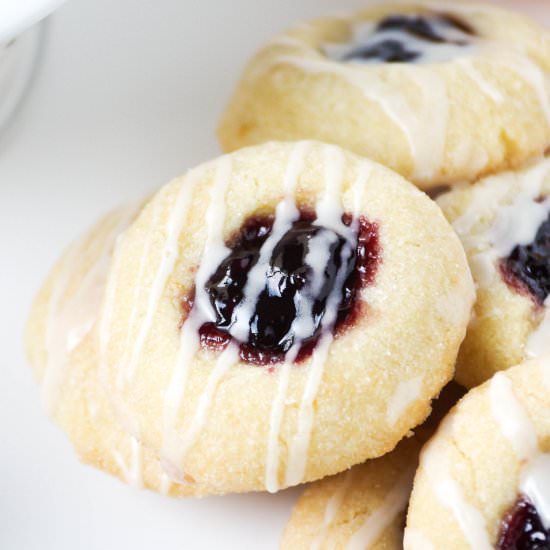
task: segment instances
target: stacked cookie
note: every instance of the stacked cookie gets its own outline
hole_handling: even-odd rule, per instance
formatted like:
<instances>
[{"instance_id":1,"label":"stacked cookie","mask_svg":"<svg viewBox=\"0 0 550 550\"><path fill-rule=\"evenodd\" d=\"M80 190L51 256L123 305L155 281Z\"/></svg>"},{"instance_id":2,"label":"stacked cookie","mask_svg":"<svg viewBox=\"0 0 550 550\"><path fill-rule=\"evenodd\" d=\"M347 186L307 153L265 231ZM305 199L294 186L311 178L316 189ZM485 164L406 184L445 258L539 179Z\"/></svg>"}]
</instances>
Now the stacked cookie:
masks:
<instances>
[{"instance_id":1,"label":"stacked cookie","mask_svg":"<svg viewBox=\"0 0 550 550\"><path fill-rule=\"evenodd\" d=\"M284 548L477 549L550 548L550 399L550 314L550 163L542 158L550 143L550 35L523 16L474 3L398 2L377 3L354 16L316 20L275 38L251 61L221 121L220 136L226 155L195 168L137 204L109 214L65 252L38 295L29 319L27 338L30 360L42 385L45 406L70 437L81 459L133 483L177 497L279 489L313 481L297 505L283 539ZM462 392L451 382L455 379L471 391L456 405ZM418 188L439 196L435 203Z\"/></svg>"}]
</instances>

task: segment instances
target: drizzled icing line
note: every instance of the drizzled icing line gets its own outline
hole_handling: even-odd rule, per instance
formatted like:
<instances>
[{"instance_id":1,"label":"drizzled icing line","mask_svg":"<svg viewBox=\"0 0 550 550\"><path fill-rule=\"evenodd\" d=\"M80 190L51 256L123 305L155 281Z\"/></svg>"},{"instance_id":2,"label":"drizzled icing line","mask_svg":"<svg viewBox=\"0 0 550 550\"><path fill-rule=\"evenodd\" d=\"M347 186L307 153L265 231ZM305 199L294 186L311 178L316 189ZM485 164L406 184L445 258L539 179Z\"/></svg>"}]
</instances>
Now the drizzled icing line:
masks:
<instances>
[{"instance_id":1,"label":"drizzled icing line","mask_svg":"<svg viewBox=\"0 0 550 550\"><path fill-rule=\"evenodd\" d=\"M188 174L182 183L166 228L167 235L160 266L156 273L150 289L145 315L140 328L136 336L128 364L124 366L125 376L122 383L131 381L137 366L138 361L152 324L155 313L169 277L173 270L179 253L179 237L183 229L191 203L194 187L198 178L199 174L196 172Z\"/></svg>"},{"instance_id":2,"label":"drizzled icing line","mask_svg":"<svg viewBox=\"0 0 550 550\"><path fill-rule=\"evenodd\" d=\"M436 72L437 56L432 59L435 64L414 64L410 66L399 64L398 71L407 71L407 77L421 93L422 99L421 107L409 103L405 95L380 77L376 70L365 71L365 65L360 63L344 63L319 56L305 56L312 49L311 45L294 37L283 35L271 41L277 44L298 48L301 52L289 55L283 52L257 68L256 72L262 72L276 65L286 64L310 73L336 74L361 91L367 99L379 105L388 118L400 129L407 142L415 167L413 177L422 180L445 178L441 171L443 165L449 115L449 101L445 80ZM507 70L512 70L535 91L538 102L550 126L550 116L549 79L542 68L537 65L523 49L508 46L504 49L497 42L477 37L469 37L474 45L467 47L454 46L452 60L477 87L481 93L497 105L501 105L505 99L504 94L474 66L475 59L486 60L500 64ZM480 6L465 6L453 3L451 11L470 15L480 12L496 15L500 11ZM479 171L483 170L489 160L486 154L474 160L475 146L473 142L462 148L464 154L471 154L470 163L480 164ZM354 20L354 14L343 18L356 30L363 27L368 31L373 27L373 22L359 22ZM425 2L423 6L449 12L449 4ZM331 49L338 51L347 46L327 44L330 54ZM441 50L442 44L429 44L428 48ZM391 32L385 30L385 34L391 37ZM439 112L433 113L435 107Z\"/></svg>"},{"instance_id":3,"label":"drizzled icing line","mask_svg":"<svg viewBox=\"0 0 550 550\"><path fill-rule=\"evenodd\" d=\"M384 532L392 523L400 513L406 509L412 487L412 483L414 475L414 469L408 469L399 479L392 490L387 494L379 508L375 509L365 520L357 532L356 531L345 547L345 550L367 550L373 546Z\"/></svg>"},{"instance_id":4,"label":"drizzled icing line","mask_svg":"<svg viewBox=\"0 0 550 550\"><path fill-rule=\"evenodd\" d=\"M474 192L475 199L466 211L452 223L470 256L470 263L479 288L488 288L493 284L498 273L497 267L500 260L508 256L519 245L527 245L533 241L541 224L546 220L550 212L550 197L540 203L544 184L550 175L550 159L547 159L520 173L511 173L491 178L480 184ZM550 351L550 298L544 303L544 313L542 321L526 342L525 353L527 357L541 356ZM483 231L472 234L476 225L482 218L493 217L493 221ZM512 190L514 190L513 200L503 205ZM515 191L517 184L519 191Z\"/></svg>"},{"instance_id":5,"label":"drizzled icing line","mask_svg":"<svg viewBox=\"0 0 550 550\"><path fill-rule=\"evenodd\" d=\"M111 225L107 229L101 228L90 243L86 243L87 249L92 251L96 246L101 246L98 257L80 279L79 284L71 298L61 305L62 300L69 284L75 276L82 261L82 241L77 242L70 247L63 261L63 268L58 275L50 297L45 333L47 356L47 361L42 382L41 394L44 407L49 414L54 414L60 390L65 378L69 363L69 355L82 341L96 323L113 251L117 238L130 224L137 214L141 204L118 209L108 216L104 223Z\"/></svg>"},{"instance_id":6,"label":"drizzled icing line","mask_svg":"<svg viewBox=\"0 0 550 550\"><path fill-rule=\"evenodd\" d=\"M443 422L436 437L429 442L423 451L421 457L421 466L431 482L431 488L440 503L449 509L461 530L465 539L473 550L494 550L490 540L484 517L480 510L467 500L460 485L451 475L447 446L453 435L453 422L454 418L450 416Z\"/></svg>"},{"instance_id":7,"label":"drizzled icing line","mask_svg":"<svg viewBox=\"0 0 550 550\"><path fill-rule=\"evenodd\" d=\"M172 376L164 397L162 456L177 466L183 462L186 454L198 437L206 421L216 387L226 372L238 360L235 346L231 345L219 356L199 399L195 415L183 436L178 431L177 418L185 391L187 380L193 359L200 346L198 330L201 325L210 318L207 295L204 286L210 275L227 254L228 250L224 243L223 230L225 219L225 203L227 190L231 180L232 165L230 156L224 156L217 162L215 179L210 188L208 209L206 213L206 228L207 234L202 256L195 280L195 304L181 328L180 343Z\"/></svg>"},{"instance_id":8,"label":"drizzled icing line","mask_svg":"<svg viewBox=\"0 0 550 550\"><path fill-rule=\"evenodd\" d=\"M390 399L387 406L386 417L387 423L392 426L396 424L407 410L409 406L419 398L422 388L423 377L419 376L408 380L400 382Z\"/></svg>"},{"instance_id":9,"label":"drizzled icing line","mask_svg":"<svg viewBox=\"0 0 550 550\"><path fill-rule=\"evenodd\" d=\"M315 349L309 369L309 373L298 413L298 428L289 445L289 454L285 478L285 484L292 485L300 483L304 476L308 450L314 420L313 411L313 404L321 382L325 364L333 337L331 329L336 321L338 305L341 299L341 291L346 273L345 266L352 251L347 246L342 255L342 263L334 285L334 290L330 293L327 303L326 311L321 324L321 330L328 329L321 338ZM325 146L325 171L326 189L323 196L316 206L317 221L321 226L334 229L344 235L349 234L351 229L342 222L342 208L340 195L343 178L344 162L343 152L332 146ZM315 261L310 264L316 274L322 268L324 264L315 265Z\"/></svg>"},{"instance_id":10,"label":"drizzled icing line","mask_svg":"<svg viewBox=\"0 0 550 550\"><path fill-rule=\"evenodd\" d=\"M128 365L130 359L126 350L131 350L132 337L135 332L136 324L138 317L139 310L138 305L140 303L139 298L143 289L141 283L143 280L150 256L150 253L154 238L154 232L147 232L147 236L144 240L143 250L140 258L138 271L131 301L132 307L129 318L125 344L124 347L125 353L122 360L122 365ZM154 201L152 216L152 223L155 228L157 226L160 213L160 201ZM119 376L117 382L117 386L122 387L124 383L124 376L126 372L125 368L118 368Z\"/></svg>"},{"instance_id":11,"label":"drizzled icing line","mask_svg":"<svg viewBox=\"0 0 550 550\"><path fill-rule=\"evenodd\" d=\"M136 437L130 435L130 452L129 463L126 462L122 454L114 449L113 453L113 457L119 468L123 478L127 484L137 488L143 488L143 475L142 452L141 444Z\"/></svg>"},{"instance_id":12,"label":"drizzled icing line","mask_svg":"<svg viewBox=\"0 0 550 550\"><path fill-rule=\"evenodd\" d=\"M391 121L400 129L406 140L416 167L415 176L419 178L428 178L435 177L443 164L443 155L446 139L446 129L449 109L445 82L439 75L427 67L414 66L408 70L403 66L399 69L406 70L408 79L422 92L424 99L422 107L410 105L402 93L374 72L365 72L365 67L337 63L321 58L305 58L289 55L279 55L269 65L288 64L310 73L333 73L343 78L359 90L370 101L377 104ZM431 125L426 125L425 120L431 120ZM434 116L434 109L439 111Z\"/></svg>"},{"instance_id":13,"label":"drizzled icing line","mask_svg":"<svg viewBox=\"0 0 550 550\"><path fill-rule=\"evenodd\" d=\"M310 546L310 550L320 550L325 540L330 527L336 518L339 512L354 476L354 470L350 469L345 473L343 481L339 485L337 489L329 499L326 505L323 517L323 522L319 533L312 542Z\"/></svg>"},{"instance_id":14,"label":"drizzled icing line","mask_svg":"<svg viewBox=\"0 0 550 550\"><path fill-rule=\"evenodd\" d=\"M279 470L279 460L280 448L278 439L284 411L284 404L288 386L291 366L299 351L299 343L295 343L285 356L283 364L278 368L278 382L277 391L271 407L267 447L265 475L265 486L268 492L276 492L279 488L278 474ZM278 240L298 215L294 196L299 176L304 166L305 158L309 149L309 142L300 142L292 148L283 181L284 198L277 208L276 217L271 235L266 240L260 252L260 258L264 251L264 247L268 247L272 250ZM279 234L273 244L268 241L277 229ZM280 226L286 229L281 231ZM245 290L248 288L248 281ZM248 275L252 274L252 269Z\"/></svg>"},{"instance_id":15,"label":"drizzled icing line","mask_svg":"<svg viewBox=\"0 0 550 550\"><path fill-rule=\"evenodd\" d=\"M503 373L497 373L491 381L489 390L492 414L502 434L509 442L521 466L519 492L528 497L537 510L546 529L550 528L550 454L542 453L539 448L537 432L535 427L525 408L514 391L511 380Z\"/></svg>"}]
</instances>

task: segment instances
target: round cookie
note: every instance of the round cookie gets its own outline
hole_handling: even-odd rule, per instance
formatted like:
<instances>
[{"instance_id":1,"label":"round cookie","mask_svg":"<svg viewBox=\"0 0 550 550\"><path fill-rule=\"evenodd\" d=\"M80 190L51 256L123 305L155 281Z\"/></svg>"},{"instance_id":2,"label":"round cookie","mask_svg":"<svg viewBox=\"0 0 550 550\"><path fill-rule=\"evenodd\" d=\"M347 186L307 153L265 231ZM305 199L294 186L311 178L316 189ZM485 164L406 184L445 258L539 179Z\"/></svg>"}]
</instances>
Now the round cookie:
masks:
<instances>
[{"instance_id":1,"label":"round cookie","mask_svg":"<svg viewBox=\"0 0 550 550\"><path fill-rule=\"evenodd\" d=\"M477 299L472 320L458 358L456 379L465 386L472 387L490 378L492 374L518 363L524 359L550 353L550 302L548 295L550 288L550 160L541 160L517 172L509 172L487 178L473 186L455 190L440 197L437 201L463 242L477 287Z\"/></svg>"},{"instance_id":2,"label":"round cookie","mask_svg":"<svg viewBox=\"0 0 550 550\"><path fill-rule=\"evenodd\" d=\"M444 420L437 433L422 451L409 506L404 546L405 550L426 550L443 548L450 550L474 549L479 550L531 550L548 548L550 544L550 406L550 358L546 356L496 374L491 380L468 393Z\"/></svg>"},{"instance_id":3,"label":"round cookie","mask_svg":"<svg viewBox=\"0 0 550 550\"><path fill-rule=\"evenodd\" d=\"M550 70L550 38L547 32L525 16L487 5L419 0L409 1L376 2L354 15L328 17L302 24L271 40L249 63L223 115L219 128L219 137L225 152L273 139L288 140L308 138L337 144L392 168L424 189L474 179L482 175L518 166L528 158L541 155L550 144L550 88L547 74Z\"/></svg>"},{"instance_id":4,"label":"round cookie","mask_svg":"<svg viewBox=\"0 0 550 550\"><path fill-rule=\"evenodd\" d=\"M441 419L465 392L458 384L450 383L434 403L434 410L427 422L415 430L415 436L404 440L391 453L352 468L344 473L322 479L308 486L296 504L283 536L281 550L309 549L314 550L332 549L361 550L402 550L406 511L421 446L434 431Z\"/></svg>"},{"instance_id":5,"label":"round cookie","mask_svg":"<svg viewBox=\"0 0 550 550\"><path fill-rule=\"evenodd\" d=\"M155 453L141 445L140 441L123 429L115 415L108 397L98 380L97 319L113 251L117 239L136 217L141 205L117 209L103 218L81 238L72 244L55 266L34 301L26 328L26 345L30 362L41 385L42 400L47 411L68 436L81 460L120 478L129 484L176 496L196 495L202 492L199 486L190 487L173 483L163 471Z\"/></svg>"},{"instance_id":6,"label":"round cookie","mask_svg":"<svg viewBox=\"0 0 550 550\"><path fill-rule=\"evenodd\" d=\"M464 335L475 292L462 246L438 207L423 194L391 171L329 144L300 142L267 144L238 151L198 167L160 190L129 229L116 251L101 312L100 344L102 379L124 424L162 457L163 465L174 479L211 487L223 492L278 489L330 475L390 451L405 434L428 415L431 400L453 375L457 351Z\"/></svg>"}]
</instances>

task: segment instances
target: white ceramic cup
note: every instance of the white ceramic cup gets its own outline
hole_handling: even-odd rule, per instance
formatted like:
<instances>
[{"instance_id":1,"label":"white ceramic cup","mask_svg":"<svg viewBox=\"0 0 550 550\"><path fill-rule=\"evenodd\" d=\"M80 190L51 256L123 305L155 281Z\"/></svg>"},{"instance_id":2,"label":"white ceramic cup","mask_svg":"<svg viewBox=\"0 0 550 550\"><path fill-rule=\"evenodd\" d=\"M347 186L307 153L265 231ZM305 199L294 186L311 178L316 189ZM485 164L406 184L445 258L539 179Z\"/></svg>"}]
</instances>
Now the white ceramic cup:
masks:
<instances>
[{"instance_id":1,"label":"white ceramic cup","mask_svg":"<svg viewBox=\"0 0 550 550\"><path fill-rule=\"evenodd\" d=\"M0 134L4 130L12 118L28 88L37 64L38 54L42 43L43 31L42 26L37 24L62 4L66 0L0 0Z\"/></svg>"}]
</instances>

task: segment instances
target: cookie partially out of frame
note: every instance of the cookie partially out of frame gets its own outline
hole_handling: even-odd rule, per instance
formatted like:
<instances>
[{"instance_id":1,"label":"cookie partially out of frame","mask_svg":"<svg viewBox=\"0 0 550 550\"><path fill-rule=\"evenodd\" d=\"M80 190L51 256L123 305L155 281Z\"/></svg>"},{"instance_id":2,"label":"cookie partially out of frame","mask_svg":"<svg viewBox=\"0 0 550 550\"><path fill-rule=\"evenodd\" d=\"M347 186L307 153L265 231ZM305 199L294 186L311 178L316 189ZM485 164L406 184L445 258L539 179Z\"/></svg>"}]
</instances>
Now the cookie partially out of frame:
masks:
<instances>
[{"instance_id":1,"label":"cookie partially out of frame","mask_svg":"<svg viewBox=\"0 0 550 550\"><path fill-rule=\"evenodd\" d=\"M315 139L340 145L392 168L426 190L439 185L473 180L485 174L516 167L531 157L541 155L550 145L550 89L547 75L550 70L550 40L548 32L526 16L483 4L421 0L409 1L375 2L356 14L328 17L304 23L273 39L250 61L221 120L218 134L225 151L271 140Z\"/></svg>"},{"instance_id":2,"label":"cookie partially out of frame","mask_svg":"<svg viewBox=\"0 0 550 550\"><path fill-rule=\"evenodd\" d=\"M448 550L528 550L549 548L550 543L550 361L548 355L495 374L491 380L469 392L446 418L436 434L422 451L410 501L405 534L404 550L427 550L444 548Z\"/></svg>"},{"instance_id":3,"label":"cookie partially out of frame","mask_svg":"<svg viewBox=\"0 0 550 550\"><path fill-rule=\"evenodd\" d=\"M550 353L550 301L548 297L550 290L550 160L546 159L534 163L520 171L503 173L483 180L470 187L458 189L440 197L437 201L463 242L477 287L477 299L472 320L459 354L456 379L468 388L478 385L492 376L495 372L503 370L527 358L540 356Z\"/></svg>"}]
</instances>

